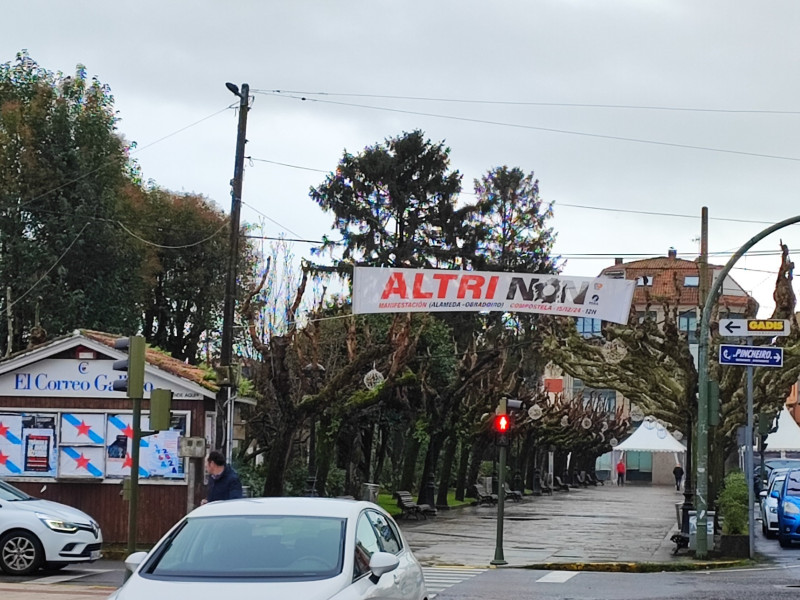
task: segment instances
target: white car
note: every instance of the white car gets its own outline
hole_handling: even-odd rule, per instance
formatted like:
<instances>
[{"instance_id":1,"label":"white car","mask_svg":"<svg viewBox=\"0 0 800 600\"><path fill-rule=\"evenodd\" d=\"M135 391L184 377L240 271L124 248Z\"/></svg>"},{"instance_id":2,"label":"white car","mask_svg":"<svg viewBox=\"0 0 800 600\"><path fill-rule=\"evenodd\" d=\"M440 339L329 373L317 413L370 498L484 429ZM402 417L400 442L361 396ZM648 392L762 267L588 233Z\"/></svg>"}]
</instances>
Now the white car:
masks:
<instances>
[{"instance_id":1,"label":"white car","mask_svg":"<svg viewBox=\"0 0 800 600\"><path fill-rule=\"evenodd\" d=\"M173 600L184 597L198 600L226 598L245 600L276 598L291 600L356 600L369 598L423 600L427 598L422 570L392 518L380 507L370 502L339 499L303 498L249 498L208 503L196 509L175 525L149 553L137 552L126 558L125 565L133 573L125 584L111 596L109 600Z\"/></svg>"},{"instance_id":2,"label":"white car","mask_svg":"<svg viewBox=\"0 0 800 600\"><path fill-rule=\"evenodd\" d=\"M780 473L771 478L771 483L768 490L760 492L761 504L762 532L766 538L774 538L778 532L778 517L777 510L780 493L786 473Z\"/></svg>"},{"instance_id":3,"label":"white car","mask_svg":"<svg viewBox=\"0 0 800 600\"><path fill-rule=\"evenodd\" d=\"M88 515L74 508L58 503L32 497L4 481L0 481L0 568L9 575L23 575L31 573L42 567L57 569L72 563L93 562L101 557L102 536L99 524Z\"/></svg>"}]
</instances>

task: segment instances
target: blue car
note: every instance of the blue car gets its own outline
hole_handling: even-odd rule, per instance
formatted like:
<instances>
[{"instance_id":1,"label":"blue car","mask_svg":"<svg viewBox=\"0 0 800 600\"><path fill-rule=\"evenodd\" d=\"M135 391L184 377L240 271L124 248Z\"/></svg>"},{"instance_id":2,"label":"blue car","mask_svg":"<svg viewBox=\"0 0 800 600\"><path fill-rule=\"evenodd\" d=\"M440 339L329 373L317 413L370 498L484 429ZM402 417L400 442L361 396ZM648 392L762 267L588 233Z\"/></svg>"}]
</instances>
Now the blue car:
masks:
<instances>
[{"instance_id":1,"label":"blue car","mask_svg":"<svg viewBox=\"0 0 800 600\"><path fill-rule=\"evenodd\" d=\"M786 547L790 546L792 541L800 541L800 469L793 469L786 474L778 504L778 537L781 547Z\"/></svg>"}]
</instances>

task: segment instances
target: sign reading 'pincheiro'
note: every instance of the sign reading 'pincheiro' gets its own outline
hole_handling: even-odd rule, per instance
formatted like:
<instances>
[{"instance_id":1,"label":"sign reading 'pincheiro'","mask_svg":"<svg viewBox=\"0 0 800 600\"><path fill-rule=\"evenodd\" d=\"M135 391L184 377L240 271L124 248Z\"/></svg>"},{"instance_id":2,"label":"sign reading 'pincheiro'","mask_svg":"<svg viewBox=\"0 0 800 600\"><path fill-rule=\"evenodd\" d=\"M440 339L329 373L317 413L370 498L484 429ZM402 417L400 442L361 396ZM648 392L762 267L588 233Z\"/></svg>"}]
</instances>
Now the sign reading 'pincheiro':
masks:
<instances>
[{"instance_id":1,"label":"sign reading 'pincheiro'","mask_svg":"<svg viewBox=\"0 0 800 600\"><path fill-rule=\"evenodd\" d=\"M489 311L538 313L562 316L587 317L620 323L627 323L635 284L633 280L569 277L546 274L538 274L418 269L355 267L353 282L353 314L405 312L476 312Z\"/></svg>"},{"instance_id":2,"label":"sign reading 'pincheiro'","mask_svg":"<svg viewBox=\"0 0 800 600\"><path fill-rule=\"evenodd\" d=\"M750 346L728 345L720 345L719 358L719 363L726 365L762 366L769 367L783 367L783 349L769 346Z\"/></svg>"}]
</instances>

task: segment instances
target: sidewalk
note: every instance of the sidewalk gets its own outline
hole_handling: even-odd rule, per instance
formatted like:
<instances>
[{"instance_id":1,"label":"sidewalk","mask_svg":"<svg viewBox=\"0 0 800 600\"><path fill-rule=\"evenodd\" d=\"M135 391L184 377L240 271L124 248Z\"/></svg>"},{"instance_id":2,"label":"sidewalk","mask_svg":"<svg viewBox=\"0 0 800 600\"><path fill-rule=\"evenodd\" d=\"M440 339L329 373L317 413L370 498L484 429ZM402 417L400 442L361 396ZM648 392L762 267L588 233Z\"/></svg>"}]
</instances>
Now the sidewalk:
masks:
<instances>
[{"instance_id":1,"label":"sidewalk","mask_svg":"<svg viewBox=\"0 0 800 600\"><path fill-rule=\"evenodd\" d=\"M73 585L67 585L49 586L26 583L15 584L11 583L0 583L0 597L4 600L102 600L111 595L116 588Z\"/></svg>"},{"instance_id":2,"label":"sidewalk","mask_svg":"<svg viewBox=\"0 0 800 600\"><path fill-rule=\"evenodd\" d=\"M551 496L529 497L518 503L506 501L504 511L503 556L510 566L527 566L554 563L569 565L591 563L672 563L691 561L683 551L679 557L671 555L675 546L669 537L678 530L675 504L685 498L672 487L635 483L620 487L610 485L572 489L568 492L556 492ZM487 566L495 556L497 507L485 505L478 507L468 507L439 512L437 516L426 521L401 520L401 529L418 559L426 566L439 565Z\"/></svg>"}]
</instances>

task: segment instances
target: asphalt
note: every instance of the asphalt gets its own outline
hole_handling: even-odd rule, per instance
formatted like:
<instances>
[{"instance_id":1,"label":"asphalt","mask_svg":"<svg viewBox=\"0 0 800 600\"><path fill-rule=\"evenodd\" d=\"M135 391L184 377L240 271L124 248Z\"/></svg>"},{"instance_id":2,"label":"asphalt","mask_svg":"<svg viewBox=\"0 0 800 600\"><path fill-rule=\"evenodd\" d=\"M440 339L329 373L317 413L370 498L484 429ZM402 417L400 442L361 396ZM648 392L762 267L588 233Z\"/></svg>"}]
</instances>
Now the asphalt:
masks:
<instances>
[{"instance_id":1,"label":"asphalt","mask_svg":"<svg viewBox=\"0 0 800 600\"><path fill-rule=\"evenodd\" d=\"M669 538L679 530L675 505L685 498L672 487L643 484L630 484L620 487L610 485L574 489L545 496L527 496L520 502L506 501L504 513L503 542L499 553L497 541L497 506L469 506L439 511L437 516L422 520L400 520L400 526L415 555L424 566L451 566L484 568L493 566L544 569L616 571L672 570L725 567L743 563L722 558L698 562L685 549L673 555L675 545ZM0 599L5 600L97 600L108 596L114 588L73 584L44 586L28 583L0 583ZM491 564L502 558L507 565Z\"/></svg>"}]
</instances>

